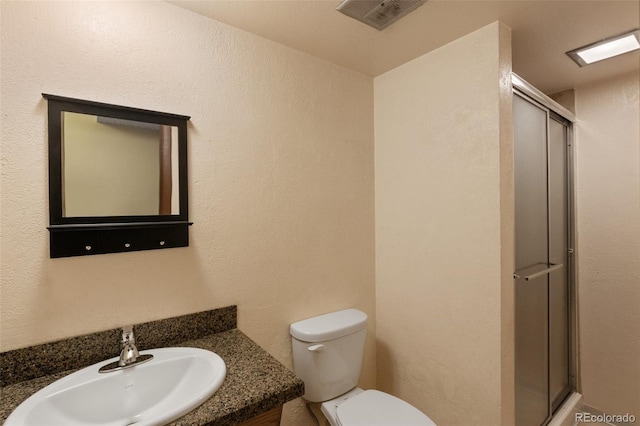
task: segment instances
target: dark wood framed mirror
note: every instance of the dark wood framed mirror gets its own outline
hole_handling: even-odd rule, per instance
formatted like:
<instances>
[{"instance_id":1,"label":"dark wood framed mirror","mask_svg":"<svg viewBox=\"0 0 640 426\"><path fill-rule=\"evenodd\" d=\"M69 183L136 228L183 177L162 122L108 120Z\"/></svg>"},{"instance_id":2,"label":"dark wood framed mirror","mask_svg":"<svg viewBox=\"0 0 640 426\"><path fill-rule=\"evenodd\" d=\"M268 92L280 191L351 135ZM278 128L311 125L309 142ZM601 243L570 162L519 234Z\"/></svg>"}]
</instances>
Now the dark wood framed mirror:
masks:
<instances>
[{"instance_id":1,"label":"dark wood framed mirror","mask_svg":"<svg viewBox=\"0 0 640 426\"><path fill-rule=\"evenodd\" d=\"M54 258L178 247L189 246L187 143L187 122L191 117L52 95L42 94L48 103L50 245L50 257Z\"/></svg>"}]
</instances>

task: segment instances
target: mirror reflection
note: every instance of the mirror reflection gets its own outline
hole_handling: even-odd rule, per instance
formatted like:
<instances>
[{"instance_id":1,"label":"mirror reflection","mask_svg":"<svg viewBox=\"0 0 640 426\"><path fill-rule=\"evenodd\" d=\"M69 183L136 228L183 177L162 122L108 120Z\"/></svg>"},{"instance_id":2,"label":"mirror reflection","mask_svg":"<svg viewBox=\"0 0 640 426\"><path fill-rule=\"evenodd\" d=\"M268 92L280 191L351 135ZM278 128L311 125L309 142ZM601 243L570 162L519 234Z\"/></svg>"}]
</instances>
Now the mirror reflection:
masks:
<instances>
[{"instance_id":1,"label":"mirror reflection","mask_svg":"<svg viewBox=\"0 0 640 426\"><path fill-rule=\"evenodd\" d=\"M64 111L62 115L62 217L73 217L180 215L178 143L178 127Z\"/></svg>"}]
</instances>

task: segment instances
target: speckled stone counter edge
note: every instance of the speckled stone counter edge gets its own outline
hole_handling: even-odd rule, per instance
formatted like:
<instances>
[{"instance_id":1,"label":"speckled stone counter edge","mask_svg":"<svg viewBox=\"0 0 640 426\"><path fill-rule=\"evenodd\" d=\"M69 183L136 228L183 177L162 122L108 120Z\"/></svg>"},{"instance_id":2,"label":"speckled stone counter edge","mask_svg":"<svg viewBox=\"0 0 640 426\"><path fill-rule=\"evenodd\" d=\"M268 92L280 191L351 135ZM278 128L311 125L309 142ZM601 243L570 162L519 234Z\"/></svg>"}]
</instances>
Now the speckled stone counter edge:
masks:
<instances>
[{"instance_id":1,"label":"speckled stone counter edge","mask_svg":"<svg viewBox=\"0 0 640 426\"><path fill-rule=\"evenodd\" d=\"M112 329L91 334L0 353L0 387L65 371L79 369L119 355L119 343L120 329ZM237 328L237 305L165 319L135 325L136 343L139 348L150 349L159 347L174 346L185 341L199 339L208 335Z\"/></svg>"}]
</instances>

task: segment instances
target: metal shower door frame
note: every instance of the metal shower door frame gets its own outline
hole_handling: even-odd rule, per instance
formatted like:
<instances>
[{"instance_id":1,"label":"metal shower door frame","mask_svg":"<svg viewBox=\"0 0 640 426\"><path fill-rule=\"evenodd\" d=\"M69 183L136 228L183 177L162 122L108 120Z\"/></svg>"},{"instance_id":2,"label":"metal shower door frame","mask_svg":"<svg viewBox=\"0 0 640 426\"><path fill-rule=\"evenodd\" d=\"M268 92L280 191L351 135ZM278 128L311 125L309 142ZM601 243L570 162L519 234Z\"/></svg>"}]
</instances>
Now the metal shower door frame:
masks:
<instances>
[{"instance_id":1,"label":"metal shower door frame","mask_svg":"<svg viewBox=\"0 0 640 426\"><path fill-rule=\"evenodd\" d=\"M566 127L566 156L567 238L567 245L568 249L566 269L567 273L568 297L568 357L569 389L565 392L564 397L554 403L549 392L549 407L550 411L545 423L549 423L554 411L562 404L562 399L571 394L571 390L580 391L578 338L577 283L577 270L575 220L575 178L574 131L573 126L576 120L573 113L557 103L514 73L512 73L513 96L518 96L540 108L546 111L548 121L553 119ZM547 166L547 193L549 198L550 172ZM549 128L547 124L547 155L549 155ZM549 265L549 269L556 269L558 265ZM552 271L539 271L536 275ZM548 376L548 386L551 380Z\"/></svg>"}]
</instances>

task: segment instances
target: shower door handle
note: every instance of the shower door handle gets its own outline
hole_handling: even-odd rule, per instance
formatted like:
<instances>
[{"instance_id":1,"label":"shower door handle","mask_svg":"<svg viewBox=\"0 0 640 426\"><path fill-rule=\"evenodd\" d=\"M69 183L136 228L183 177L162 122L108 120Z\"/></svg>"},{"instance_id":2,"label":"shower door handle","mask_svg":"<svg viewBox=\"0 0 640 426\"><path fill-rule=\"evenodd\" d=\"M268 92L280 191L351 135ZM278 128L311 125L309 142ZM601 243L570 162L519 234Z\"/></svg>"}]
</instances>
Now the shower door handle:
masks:
<instances>
[{"instance_id":1,"label":"shower door handle","mask_svg":"<svg viewBox=\"0 0 640 426\"><path fill-rule=\"evenodd\" d=\"M529 274L523 275L517 273L518 271L513 275L515 279L523 279L529 281L551 273L562 268L563 268L563 264L544 263L537 266L546 266L546 268L542 270ZM522 271L528 271L534 268L525 268L527 269Z\"/></svg>"}]
</instances>

